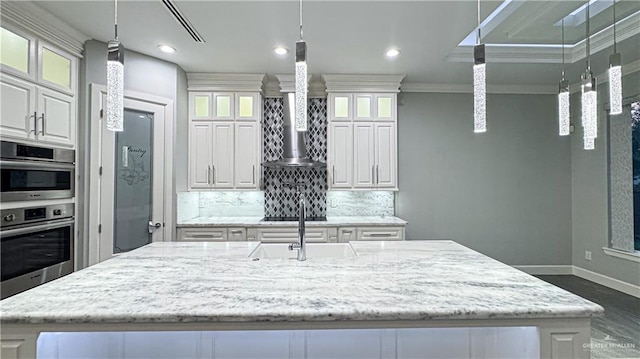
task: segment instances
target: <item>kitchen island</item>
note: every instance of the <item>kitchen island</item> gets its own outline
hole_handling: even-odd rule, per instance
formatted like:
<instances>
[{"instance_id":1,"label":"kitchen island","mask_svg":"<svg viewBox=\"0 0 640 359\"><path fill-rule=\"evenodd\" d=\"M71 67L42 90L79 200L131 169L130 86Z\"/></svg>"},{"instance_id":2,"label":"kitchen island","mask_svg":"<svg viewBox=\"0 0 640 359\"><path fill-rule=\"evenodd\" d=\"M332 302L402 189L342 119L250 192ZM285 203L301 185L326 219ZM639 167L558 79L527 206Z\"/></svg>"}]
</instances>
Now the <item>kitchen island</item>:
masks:
<instances>
[{"instance_id":1,"label":"kitchen island","mask_svg":"<svg viewBox=\"0 0 640 359\"><path fill-rule=\"evenodd\" d=\"M590 318L604 313L602 307L451 241L406 241L402 242L351 242L357 256L352 258L309 258L305 262L274 258L251 259L248 254L260 243L251 242L154 243L4 300L1 304L2 358L33 358L37 349L48 356L64 347L66 331L77 335L68 345L99 350L100 334L108 342L114 333L128 332L137 335L160 335L155 339L174 351L179 345L168 345L171 336L180 336L179 343L187 346L184 357L229 357L224 350L239 357L250 357L252 353L266 357L334 357L381 357L402 358L440 356L439 350L452 356L460 349L470 357L500 357L589 358ZM120 337L123 342L134 340L135 336ZM113 356L126 357L119 352Z\"/></svg>"}]
</instances>

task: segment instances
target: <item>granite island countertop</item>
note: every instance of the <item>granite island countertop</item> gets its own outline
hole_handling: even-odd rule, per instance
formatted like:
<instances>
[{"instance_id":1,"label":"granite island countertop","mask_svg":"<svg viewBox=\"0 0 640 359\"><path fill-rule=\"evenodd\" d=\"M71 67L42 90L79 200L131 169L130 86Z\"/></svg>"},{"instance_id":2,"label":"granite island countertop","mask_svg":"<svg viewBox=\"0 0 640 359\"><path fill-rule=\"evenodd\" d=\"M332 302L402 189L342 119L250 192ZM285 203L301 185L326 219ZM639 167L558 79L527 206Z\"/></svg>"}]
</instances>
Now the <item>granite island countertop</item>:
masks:
<instances>
[{"instance_id":1,"label":"granite island countertop","mask_svg":"<svg viewBox=\"0 0 640 359\"><path fill-rule=\"evenodd\" d=\"M228 217L220 216L218 217L198 217L178 222L176 227L180 228L185 227L218 227L241 226L250 228L267 226L278 227L294 227L298 226L298 221L262 221L262 217L253 216L241 217ZM329 216L326 221L305 221L306 227L318 227L335 226L339 227L354 226L405 226L409 222L394 216Z\"/></svg>"},{"instance_id":2,"label":"granite island countertop","mask_svg":"<svg viewBox=\"0 0 640 359\"><path fill-rule=\"evenodd\" d=\"M359 242L351 244L359 256L347 259L327 258L310 258L304 262L286 259L271 259L251 260L248 255L258 242L167 242L153 243L1 301L0 324L57 324L267 322L337 321L336 326L345 321L419 321L467 319L584 318L601 315L604 311L600 306L451 241L405 241L401 242Z\"/></svg>"}]
</instances>

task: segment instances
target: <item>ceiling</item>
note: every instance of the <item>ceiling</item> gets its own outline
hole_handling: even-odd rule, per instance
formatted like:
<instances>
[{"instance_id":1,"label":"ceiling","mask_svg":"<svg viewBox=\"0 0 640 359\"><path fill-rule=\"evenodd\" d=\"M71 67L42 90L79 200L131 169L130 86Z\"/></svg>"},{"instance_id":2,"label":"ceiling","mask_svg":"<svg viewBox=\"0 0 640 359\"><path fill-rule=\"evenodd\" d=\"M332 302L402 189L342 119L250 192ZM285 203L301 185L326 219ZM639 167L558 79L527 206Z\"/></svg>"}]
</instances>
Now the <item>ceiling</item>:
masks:
<instances>
[{"instance_id":1,"label":"ceiling","mask_svg":"<svg viewBox=\"0 0 640 359\"><path fill-rule=\"evenodd\" d=\"M308 45L309 73L406 74L405 83L466 84L471 82L471 67L468 63L452 62L447 58L469 34L473 33L477 23L477 3L473 1L305 1L303 5L304 15L304 37ZM274 46L285 46L292 50L298 37L298 1L174 1L207 43L197 44L171 15L160 0L146 1L119 0L119 38L126 48L176 63L188 72L227 72L276 74L293 72L293 55L277 56L272 51ZM556 50L560 40L560 29L555 23L583 5L583 1L524 0L503 2L482 0L481 5L482 20L489 18L484 26L483 40L488 43L552 45ZM113 1L35 1L38 5L90 37L105 42L113 38ZM550 63L533 63L520 55L517 60L487 66L489 84L556 86L561 68L558 57ZM640 28L618 44L618 51L622 53L623 64L640 59ZM578 14L568 19L566 38L568 43L574 44L584 40L584 15L581 23ZM592 17L592 33L607 29L611 24L611 7L603 5L603 0L595 0L602 9ZM640 0L621 0L616 3L617 19L640 17ZM610 47L593 56L593 71L597 74L606 71L608 55L612 52ZM581 61L568 68L568 78L577 83L584 65ZM402 51L398 58L390 60L383 55L389 47L397 47ZM179 51L174 54L163 54L157 48L157 44L169 44ZM501 13L489 16L502 5ZM488 48L488 60L492 50Z\"/></svg>"}]
</instances>

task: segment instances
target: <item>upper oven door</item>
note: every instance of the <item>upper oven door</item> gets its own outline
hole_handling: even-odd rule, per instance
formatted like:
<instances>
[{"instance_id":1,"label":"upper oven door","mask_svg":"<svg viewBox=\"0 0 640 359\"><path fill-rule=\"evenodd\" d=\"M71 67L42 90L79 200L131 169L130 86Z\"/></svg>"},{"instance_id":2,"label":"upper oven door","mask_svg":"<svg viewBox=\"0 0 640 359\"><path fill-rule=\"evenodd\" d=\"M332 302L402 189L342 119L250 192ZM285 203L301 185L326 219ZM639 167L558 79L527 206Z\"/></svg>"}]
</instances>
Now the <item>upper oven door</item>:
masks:
<instances>
[{"instance_id":1,"label":"upper oven door","mask_svg":"<svg viewBox=\"0 0 640 359\"><path fill-rule=\"evenodd\" d=\"M74 166L70 164L51 163L24 161L0 161L1 179L1 202L45 199L72 198L74 195Z\"/></svg>"}]
</instances>

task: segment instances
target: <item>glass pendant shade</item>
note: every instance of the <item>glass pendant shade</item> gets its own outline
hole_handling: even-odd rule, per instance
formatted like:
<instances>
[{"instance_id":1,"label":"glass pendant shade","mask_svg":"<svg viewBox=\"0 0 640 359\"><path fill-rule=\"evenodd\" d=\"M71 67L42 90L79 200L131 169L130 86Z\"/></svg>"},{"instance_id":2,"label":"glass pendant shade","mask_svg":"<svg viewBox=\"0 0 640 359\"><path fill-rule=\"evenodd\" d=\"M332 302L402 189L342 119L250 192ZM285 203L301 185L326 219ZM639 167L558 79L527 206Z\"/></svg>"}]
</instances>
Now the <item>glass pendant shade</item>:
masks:
<instances>
[{"instance_id":1,"label":"glass pendant shade","mask_svg":"<svg viewBox=\"0 0 640 359\"><path fill-rule=\"evenodd\" d=\"M597 120L597 97L596 78L592 76L591 71L586 71L582 77L582 112L581 117L583 129L584 145L585 150L595 149L595 142L594 140L597 136L597 131L598 127Z\"/></svg>"},{"instance_id":2,"label":"glass pendant shade","mask_svg":"<svg viewBox=\"0 0 640 359\"><path fill-rule=\"evenodd\" d=\"M123 119L124 79L124 53L122 45L116 40L108 42L107 80L107 94L106 123L107 129L114 131L123 131Z\"/></svg>"},{"instance_id":3,"label":"glass pendant shade","mask_svg":"<svg viewBox=\"0 0 640 359\"><path fill-rule=\"evenodd\" d=\"M486 70L484 44L474 46L473 86L474 96L474 132L479 133L486 132Z\"/></svg>"},{"instance_id":4,"label":"glass pendant shade","mask_svg":"<svg viewBox=\"0 0 640 359\"><path fill-rule=\"evenodd\" d=\"M559 132L559 136L566 136L570 134L570 95L569 88L567 80L561 81L559 86L558 103Z\"/></svg>"},{"instance_id":5,"label":"glass pendant shade","mask_svg":"<svg viewBox=\"0 0 640 359\"><path fill-rule=\"evenodd\" d=\"M609 83L609 94L610 114L615 115L622 113L622 84L621 61L621 57L619 53L615 53L610 56L610 66L608 71Z\"/></svg>"},{"instance_id":6,"label":"glass pendant shade","mask_svg":"<svg viewBox=\"0 0 640 359\"><path fill-rule=\"evenodd\" d=\"M296 53L295 76L295 127L297 131L307 131L307 75L306 52L306 42L302 41L296 42Z\"/></svg>"}]
</instances>

